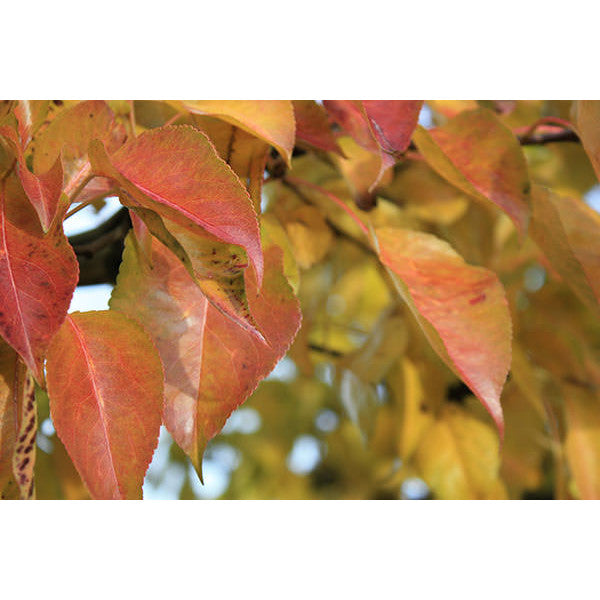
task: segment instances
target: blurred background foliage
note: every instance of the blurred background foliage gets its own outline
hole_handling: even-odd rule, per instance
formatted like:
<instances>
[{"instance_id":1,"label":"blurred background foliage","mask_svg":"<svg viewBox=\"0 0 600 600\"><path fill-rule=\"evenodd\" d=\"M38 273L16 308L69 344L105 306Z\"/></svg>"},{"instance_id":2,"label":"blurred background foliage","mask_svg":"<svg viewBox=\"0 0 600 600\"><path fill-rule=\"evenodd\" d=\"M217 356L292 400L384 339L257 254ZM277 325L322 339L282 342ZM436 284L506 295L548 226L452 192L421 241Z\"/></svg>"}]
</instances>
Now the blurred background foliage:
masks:
<instances>
[{"instance_id":1,"label":"blurred background foliage","mask_svg":"<svg viewBox=\"0 0 600 600\"><path fill-rule=\"evenodd\" d=\"M342 134L336 139L342 154L297 144L289 174L317 185L347 201L367 206L371 223L410 228L431 233L449 242L470 263L495 270L505 287L514 327L513 364L502 398L507 434L502 451L492 420L472 394L437 357L348 215L316 190L290 185L269 173L261 198L266 231L284 250L286 275L302 302L303 326L288 354L209 445L204 461L204 487L187 460L164 430L144 487L145 498L308 499L442 499L575 498L585 496L585 460L600 456L599 440L592 429L577 427L583 423L599 424L600 328L597 317L564 284L529 237L521 242L511 221L496 208L478 203L438 176L416 153L408 151L404 161L387 171L371 198L368 193L375 157ZM532 181L598 208L600 195L596 176L580 143L564 142L523 147ZM47 396L38 390L40 432L36 474L38 498L87 498L87 493L49 419ZM510 129L527 128L543 116L569 117L570 101L535 101L494 102L427 101L419 121L426 127L438 126L459 112L485 105ZM136 120L141 128L160 126L177 114L167 102L135 102ZM128 104L111 103L113 110L128 113ZM205 128L210 128L211 117L203 117Z\"/></svg>"}]
</instances>

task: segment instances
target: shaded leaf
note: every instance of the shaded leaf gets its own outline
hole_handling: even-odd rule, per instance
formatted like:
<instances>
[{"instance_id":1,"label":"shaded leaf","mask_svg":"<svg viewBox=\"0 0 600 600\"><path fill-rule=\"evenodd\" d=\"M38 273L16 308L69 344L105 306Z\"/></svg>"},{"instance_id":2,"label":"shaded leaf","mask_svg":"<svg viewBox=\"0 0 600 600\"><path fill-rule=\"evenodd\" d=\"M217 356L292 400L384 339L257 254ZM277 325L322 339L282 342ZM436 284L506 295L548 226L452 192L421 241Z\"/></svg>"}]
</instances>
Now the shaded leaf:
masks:
<instances>
[{"instance_id":1,"label":"shaded leaf","mask_svg":"<svg viewBox=\"0 0 600 600\"><path fill-rule=\"evenodd\" d=\"M473 391L482 402L496 423L501 437L503 433L503 421L500 396L510 365L511 357L511 321L503 288L495 274L483 268L470 266L446 243L428 234L400 229L382 228L376 230L380 259L390 270L400 293L408 304L433 347L442 359Z\"/></svg>"},{"instance_id":2,"label":"shaded leaf","mask_svg":"<svg viewBox=\"0 0 600 600\"><path fill-rule=\"evenodd\" d=\"M336 138L331 128L326 110L321 106L312 100L295 100L293 104L296 123L296 137L298 142L305 142L314 147L324 151L329 151L337 153L341 155L342 151L337 143Z\"/></svg>"},{"instance_id":3,"label":"shaded leaf","mask_svg":"<svg viewBox=\"0 0 600 600\"><path fill-rule=\"evenodd\" d=\"M276 148L289 165L295 139L295 124L293 107L291 101L279 100L195 100L181 102L185 109L195 114L214 116L243 129L249 133L260 138Z\"/></svg>"},{"instance_id":4,"label":"shaded leaf","mask_svg":"<svg viewBox=\"0 0 600 600\"><path fill-rule=\"evenodd\" d=\"M37 218L17 189L15 194L14 181L6 183L0 191L0 295L3 299L0 315L0 333L22 357L39 381L43 380L42 363L50 340L65 318L78 278L78 267L76 257L61 228L43 235Z\"/></svg>"},{"instance_id":5,"label":"shaded leaf","mask_svg":"<svg viewBox=\"0 0 600 600\"><path fill-rule=\"evenodd\" d=\"M564 385L564 397L567 421L567 434L565 444L565 450L568 462L579 496L583 499L600 499L600 415L598 399L597 395L586 394L583 390L573 385Z\"/></svg>"},{"instance_id":6,"label":"shaded leaf","mask_svg":"<svg viewBox=\"0 0 600 600\"><path fill-rule=\"evenodd\" d=\"M288 349L299 326L300 314L298 304L282 272L281 251L274 246L265 252L266 264L264 284L259 297L254 272L246 269L245 276L249 307L267 342L244 330L211 306L200 289L192 284L192 280L182 264L157 242L153 240L151 264L145 259L132 235L127 237L124 258L110 304L113 309L119 310L140 321L151 334L160 353L165 369L165 405L164 422L176 441L190 457L196 468L200 470L202 456L207 442L219 432L232 411L244 402L262 378L266 376Z\"/></svg>"},{"instance_id":7,"label":"shaded leaf","mask_svg":"<svg viewBox=\"0 0 600 600\"><path fill-rule=\"evenodd\" d=\"M559 196L539 186L534 186L532 195L533 209L533 217L531 225L531 236L550 261L551 264L582 301L597 310L600 299L600 215L581 200Z\"/></svg>"},{"instance_id":8,"label":"shaded leaf","mask_svg":"<svg viewBox=\"0 0 600 600\"><path fill-rule=\"evenodd\" d=\"M0 493L12 477L12 459L15 447L17 415L17 394L19 362L17 353L0 338Z\"/></svg>"},{"instance_id":9,"label":"shaded leaf","mask_svg":"<svg viewBox=\"0 0 600 600\"><path fill-rule=\"evenodd\" d=\"M143 479L158 441L163 403L163 372L159 357L149 337L136 322L113 310L70 314L52 342L48 353L47 379L52 419L57 432L93 498L98 499L141 499Z\"/></svg>"},{"instance_id":10,"label":"shaded leaf","mask_svg":"<svg viewBox=\"0 0 600 600\"><path fill-rule=\"evenodd\" d=\"M574 101L571 110L571 115L577 132L589 157L599 180L600 178L600 101L594 100Z\"/></svg>"},{"instance_id":11,"label":"shaded leaf","mask_svg":"<svg viewBox=\"0 0 600 600\"><path fill-rule=\"evenodd\" d=\"M198 225L223 241L242 246L246 251L261 281L263 270L263 261L257 217L247 192L236 176L218 155L205 134L188 126L153 129L128 142L109 158L100 142L94 142L90 148L94 173L115 178L138 203L183 226Z\"/></svg>"},{"instance_id":12,"label":"shaded leaf","mask_svg":"<svg viewBox=\"0 0 600 600\"><path fill-rule=\"evenodd\" d=\"M0 130L0 135L7 139L17 160L17 173L26 194L38 214L44 231L48 230L56 214L63 185L63 175L62 164L59 156L55 162L46 172L36 175L28 169L22 148L13 129L4 125Z\"/></svg>"},{"instance_id":13,"label":"shaded leaf","mask_svg":"<svg viewBox=\"0 0 600 600\"><path fill-rule=\"evenodd\" d=\"M530 186L526 162L518 141L512 133L489 109L480 109L460 113L441 127L429 130L417 126L413 138L419 150L434 170L451 183L469 195L484 201L489 200L507 213L521 234L526 233L529 216L529 196Z\"/></svg>"}]
</instances>

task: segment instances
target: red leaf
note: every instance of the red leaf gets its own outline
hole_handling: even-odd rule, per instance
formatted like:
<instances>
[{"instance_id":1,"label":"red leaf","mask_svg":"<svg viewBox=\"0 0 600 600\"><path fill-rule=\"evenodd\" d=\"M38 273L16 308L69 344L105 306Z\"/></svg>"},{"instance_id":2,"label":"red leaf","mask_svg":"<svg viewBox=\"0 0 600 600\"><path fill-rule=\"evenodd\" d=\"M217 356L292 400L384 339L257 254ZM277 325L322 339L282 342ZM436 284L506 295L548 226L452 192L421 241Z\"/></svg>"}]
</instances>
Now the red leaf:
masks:
<instances>
[{"instance_id":1,"label":"red leaf","mask_svg":"<svg viewBox=\"0 0 600 600\"><path fill-rule=\"evenodd\" d=\"M417 125L423 101L416 101L364 100L363 105L372 124L375 136L384 150L400 153L405 152L409 146L412 135Z\"/></svg>"},{"instance_id":2,"label":"red leaf","mask_svg":"<svg viewBox=\"0 0 600 600\"><path fill-rule=\"evenodd\" d=\"M512 330L510 316L503 288L495 274L487 269L470 266L446 243L428 234L400 229L382 228L376 230L380 259L392 272L400 292L409 305L433 347L442 359L474 392L493 418L502 437L504 428L500 396L511 363L511 342Z\"/></svg>"},{"instance_id":3,"label":"red leaf","mask_svg":"<svg viewBox=\"0 0 600 600\"><path fill-rule=\"evenodd\" d=\"M507 213L521 234L526 233L529 216L529 199L530 185L526 161L518 141L511 131L488 109L479 109L460 113L441 127L430 130L418 127L413 138L419 150L432 168L451 183L466 193L485 202L489 200Z\"/></svg>"},{"instance_id":4,"label":"red leaf","mask_svg":"<svg viewBox=\"0 0 600 600\"><path fill-rule=\"evenodd\" d=\"M143 479L158 441L163 400L163 373L159 357L149 337L138 324L119 313L111 311L70 314L50 345L47 364L47 380L53 424L91 495L94 499L141 499Z\"/></svg>"},{"instance_id":5,"label":"red leaf","mask_svg":"<svg viewBox=\"0 0 600 600\"><path fill-rule=\"evenodd\" d=\"M0 135L10 140L12 149L15 154L17 162L17 172L25 193L37 212L44 231L48 230L56 214L63 187L63 171L60 156L58 156L47 172L37 175L29 171L21 146L18 141L16 134L9 126L0 127Z\"/></svg>"},{"instance_id":6,"label":"red leaf","mask_svg":"<svg viewBox=\"0 0 600 600\"><path fill-rule=\"evenodd\" d=\"M4 186L0 191L0 296L3 300L0 312L0 333L20 355L39 381L43 379L42 365L46 351L51 339L65 318L78 278L78 264L73 251L61 229L43 235L36 218L26 201L18 196L11 198Z\"/></svg>"},{"instance_id":7,"label":"red leaf","mask_svg":"<svg viewBox=\"0 0 600 600\"><path fill-rule=\"evenodd\" d=\"M334 152L338 154L343 155L332 130L325 109L314 101L310 100L293 101L294 111L296 123L296 138L309 144L321 150Z\"/></svg>"},{"instance_id":8,"label":"red leaf","mask_svg":"<svg viewBox=\"0 0 600 600\"><path fill-rule=\"evenodd\" d=\"M156 128L145 132L137 138L129 141L108 159L99 144L94 144L90 151L96 173L117 179L135 198L139 203L184 226L192 223L200 226L223 241L241 246L245 249L261 281L263 272L263 259L257 217L248 193L232 170L218 155L205 134L189 126Z\"/></svg>"},{"instance_id":9,"label":"red leaf","mask_svg":"<svg viewBox=\"0 0 600 600\"><path fill-rule=\"evenodd\" d=\"M332 116L354 139L362 147L380 156L381 166L377 178L370 187L370 192L377 185L386 169L395 163L394 153L403 153L407 148L418 121L418 117L423 103L422 101L358 101L342 100L338 101L324 101L324 105Z\"/></svg>"},{"instance_id":10,"label":"red leaf","mask_svg":"<svg viewBox=\"0 0 600 600\"><path fill-rule=\"evenodd\" d=\"M140 321L151 334L159 350L165 370L165 424L177 442L191 458L196 468L200 471L201 458L207 442L220 431L231 412L245 401L258 384L273 368L289 347L299 327L301 316L298 304L283 274L279 248L271 247L265 253L265 281L259 297L254 272L245 271L249 305L254 317L265 337L266 343L240 327L209 304L205 296L193 282L183 265L157 241L153 240L151 265L145 258L135 238L131 234L126 241L124 259L110 304L114 308Z\"/></svg>"}]
</instances>

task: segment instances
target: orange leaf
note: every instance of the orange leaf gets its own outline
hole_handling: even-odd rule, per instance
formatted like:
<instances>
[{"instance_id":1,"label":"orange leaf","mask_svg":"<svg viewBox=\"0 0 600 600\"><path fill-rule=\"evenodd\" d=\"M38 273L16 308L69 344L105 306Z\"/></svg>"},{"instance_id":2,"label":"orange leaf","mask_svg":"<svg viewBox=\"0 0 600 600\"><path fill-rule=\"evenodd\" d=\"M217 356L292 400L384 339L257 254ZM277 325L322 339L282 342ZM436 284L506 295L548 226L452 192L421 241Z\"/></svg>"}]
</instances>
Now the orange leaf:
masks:
<instances>
[{"instance_id":1,"label":"orange leaf","mask_svg":"<svg viewBox=\"0 0 600 600\"><path fill-rule=\"evenodd\" d=\"M266 342L240 327L209 304L201 290L195 285L181 262L158 242L153 240L151 265L145 258L135 238L131 235L127 238L123 262L110 303L111 307L139 320L151 334L159 350L165 369L165 424L177 442L191 458L199 472L205 444L219 432L232 411L244 402L258 384L274 367L290 346L300 324L299 306L283 274L279 248L271 247L265 252L266 266L264 284L259 297L254 272L245 271L249 306Z\"/></svg>"},{"instance_id":2,"label":"orange leaf","mask_svg":"<svg viewBox=\"0 0 600 600\"><path fill-rule=\"evenodd\" d=\"M218 155L205 134L189 126L156 128L145 132L137 138L130 140L109 158L100 142L93 143L89 149L95 173L116 179L140 204L184 226L197 225L223 241L242 246L246 251L261 281L263 272L263 259L257 217L248 193L232 170Z\"/></svg>"},{"instance_id":3,"label":"orange leaf","mask_svg":"<svg viewBox=\"0 0 600 600\"><path fill-rule=\"evenodd\" d=\"M445 242L429 234L394 228L376 229L380 260L390 269L400 293L407 302L434 349L451 370L467 384L481 401L494 420L502 439L503 433L503 420L500 396L511 362L511 320L503 288L495 274L487 269L470 266Z\"/></svg>"},{"instance_id":4,"label":"orange leaf","mask_svg":"<svg viewBox=\"0 0 600 600\"><path fill-rule=\"evenodd\" d=\"M20 355L39 381L43 379L42 365L46 351L51 339L65 318L78 278L78 267L76 257L61 228L43 235L37 218L27 202L19 195L13 196L8 184L0 190L0 296L3 300L0 310L0 333Z\"/></svg>"},{"instance_id":5,"label":"orange leaf","mask_svg":"<svg viewBox=\"0 0 600 600\"><path fill-rule=\"evenodd\" d=\"M275 147L290 166L295 137L295 123L292 102L285 100L193 100L182 102L184 108L195 114L214 116L243 129L249 133L262 139Z\"/></svg>"},{"instance_id":6,"label":"orange leaf","mask_svg":"<svg viewBox=\"0 0 600 600\"><path fill-rule=\"evenodd\" d=\"M158 441L163 401L163 372L159 357L150 339L140 326L120 313L111 311L70 314L50 345L47 364L47 381L52 419L57 432L93 498L98 499L141 499L143 479Z\"/></svg>"},{"instance_id":7,"label":"orange leaf","mask_svg":"<svg viewBox=\"0 0 600 600\"><path fill-rule=\"evenodd\" d=\"M489 109L462 112L442 126L430 131L418 126L413 138L420 152L435 171L451 183L466 193L485 202L489 200L507 213L521 234L526 233L529 216L529 194L530 186L526 162L518 141L512 133Z\"/></svg>"}]
</instances>

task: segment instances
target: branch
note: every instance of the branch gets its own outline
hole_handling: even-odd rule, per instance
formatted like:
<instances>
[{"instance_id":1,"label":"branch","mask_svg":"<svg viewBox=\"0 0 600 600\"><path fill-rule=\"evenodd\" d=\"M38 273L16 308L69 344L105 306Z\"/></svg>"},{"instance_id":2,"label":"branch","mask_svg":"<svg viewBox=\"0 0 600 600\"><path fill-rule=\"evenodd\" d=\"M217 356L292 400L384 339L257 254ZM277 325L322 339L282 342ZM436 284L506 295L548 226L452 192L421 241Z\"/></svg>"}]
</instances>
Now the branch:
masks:
<instances>
[{"instance_id":1,"label":"branch","mask_svg":"<svg viewBox=\"0 0 600 600\"><path fill-rule=\"evenodd\" d=\"M104 283L115 283L123 251L125 237L131 227L131 222L127 208L122 208L117 213L94 229L69 237L69 241L73 247L79 263L80 272L78 286L92 285Z\"/></svg>"}]
</instances>

